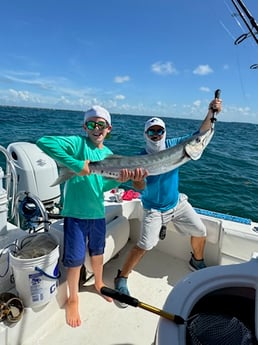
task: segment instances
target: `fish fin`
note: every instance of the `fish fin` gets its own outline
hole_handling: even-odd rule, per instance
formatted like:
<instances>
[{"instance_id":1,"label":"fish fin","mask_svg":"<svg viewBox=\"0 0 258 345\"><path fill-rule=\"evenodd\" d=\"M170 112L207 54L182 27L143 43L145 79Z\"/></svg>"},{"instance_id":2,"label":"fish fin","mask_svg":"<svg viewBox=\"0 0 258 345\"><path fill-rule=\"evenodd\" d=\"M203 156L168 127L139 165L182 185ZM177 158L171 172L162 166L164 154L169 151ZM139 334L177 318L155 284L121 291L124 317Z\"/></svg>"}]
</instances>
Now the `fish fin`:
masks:
<instances>
[{"instance_id":1,"label":"fish fin","mask_svg":"<svg viewBox=\"0 0 258 345\"><path fill-rule=\"evenodd\" d=\"M50 186L51 187L53 187L59 184L61 184L63 183L74 176L75 176L75 173L70 170L66 167L64 166L60 166L59 172L59 176L58 177Z\"/></svg>"}]
</instances>

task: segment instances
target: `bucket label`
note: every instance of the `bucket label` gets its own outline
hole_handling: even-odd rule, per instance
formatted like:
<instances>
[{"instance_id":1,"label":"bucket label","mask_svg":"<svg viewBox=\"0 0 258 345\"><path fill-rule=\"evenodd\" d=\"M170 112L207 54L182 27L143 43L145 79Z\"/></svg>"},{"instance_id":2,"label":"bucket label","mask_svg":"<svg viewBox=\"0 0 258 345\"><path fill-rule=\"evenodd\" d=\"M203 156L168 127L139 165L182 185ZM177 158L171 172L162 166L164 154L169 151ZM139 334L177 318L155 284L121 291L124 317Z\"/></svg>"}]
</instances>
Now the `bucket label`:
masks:
<instances>
[{"instance_id":1,"label":"bucket label","mask_svg":"<svg viewBox=\"0 0 258 345\"><path fill-rule=\"evenodd\" d=\"M43 297L43 292L41 287L42 275L41 273L32 273L34 274L29 274L30 286L32 300L33 302L37 302L43 300L44 296Z\"/></svg>"},{"instance_id":2,"label":"bucket label","mask_svg":"<svg viewBox=\"0 0 258 345\"><path fill-rule=\"evenodd\" d=\"M47 297L43 295L46 294L46 290L44 288L43 290L43 285L42 280L44 280L44 276L42 273L38 272L38 273L29 274L28 276L30 281L30 288L32 300L34 302L38 302L43 300ZM49 288L48 294L53 294L56 290L57 284L55 281Z\"/></svg>"}]
</instances>

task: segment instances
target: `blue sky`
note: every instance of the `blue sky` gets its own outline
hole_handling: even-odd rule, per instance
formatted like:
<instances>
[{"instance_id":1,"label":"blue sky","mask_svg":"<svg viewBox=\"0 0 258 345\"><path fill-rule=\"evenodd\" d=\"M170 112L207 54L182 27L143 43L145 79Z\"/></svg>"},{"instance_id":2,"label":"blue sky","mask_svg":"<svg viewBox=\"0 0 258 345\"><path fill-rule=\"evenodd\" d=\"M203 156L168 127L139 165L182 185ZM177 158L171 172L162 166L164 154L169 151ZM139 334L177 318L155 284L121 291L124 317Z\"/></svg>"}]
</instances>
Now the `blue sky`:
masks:
<instances>
[{"instance_id":1,"label":"blue sky","mask_svg":"<svg viewBox=\"0 0 258 345\"><path fill-rule=\"evenodd\" d=\"M22 0L3 0L0 7L0 105L8 105L63 109L84 110L94 104L105 106L110 112L115 113L200 119L204 117L209 102L213 97L215 89L221 88L224 109L219 118L224 121L232 121L258 123L258 69L249 69L252 64L258 63L258 46L252 37L235 46L233 41L247 30L241 18L233 15L236 11L231 0L87 0ZM258 0L243 0L252 14L258 22Z\"/></svg>"}]
</instances>

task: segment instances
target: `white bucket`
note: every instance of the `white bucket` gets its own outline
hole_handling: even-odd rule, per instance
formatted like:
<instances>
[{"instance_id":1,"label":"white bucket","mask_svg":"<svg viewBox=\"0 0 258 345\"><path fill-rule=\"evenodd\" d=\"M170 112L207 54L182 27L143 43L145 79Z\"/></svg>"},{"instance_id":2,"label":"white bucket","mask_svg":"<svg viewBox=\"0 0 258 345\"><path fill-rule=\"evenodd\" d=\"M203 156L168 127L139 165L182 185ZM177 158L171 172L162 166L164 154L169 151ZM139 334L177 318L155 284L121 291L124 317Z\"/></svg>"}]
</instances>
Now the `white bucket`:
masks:
<instances>
[{"instance_id":1,"label":"white bucket","mask_svg":"<svg viewBox=\"0 0 258 345\"><path fill-rule=\"evenodd\" d=\"M58 244L55 249L50 252L49 254L34 258L26 259L16 257L10 251L10 263L12 268L15 281L15 285L18 295L22 300L25 307L37 307L48 303L56 295L58 284L58 268L59 248Z\"/></svg>"}]
</instances>

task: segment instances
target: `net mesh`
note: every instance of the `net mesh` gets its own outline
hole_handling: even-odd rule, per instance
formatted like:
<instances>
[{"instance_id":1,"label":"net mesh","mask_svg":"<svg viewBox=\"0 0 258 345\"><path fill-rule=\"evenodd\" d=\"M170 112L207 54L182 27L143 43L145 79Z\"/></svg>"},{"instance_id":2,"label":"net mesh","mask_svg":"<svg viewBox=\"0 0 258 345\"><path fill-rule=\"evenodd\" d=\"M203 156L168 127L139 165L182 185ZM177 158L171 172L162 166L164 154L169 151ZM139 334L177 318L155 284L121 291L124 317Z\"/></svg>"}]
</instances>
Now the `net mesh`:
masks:
<instances>
[{"instance_id":1,"label":"net mesh","mask_svg":"<svg viewBox=\"0 0 258 345\"><path fill-rule=\"evenodd\" d=\"M190 337L189 345L258 345L255 337L249 329L239 319L235 317L216 314L212 314L200 313L190 321L187 327Z\"/></svg>"}]
</instances>

